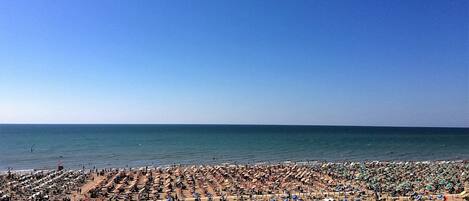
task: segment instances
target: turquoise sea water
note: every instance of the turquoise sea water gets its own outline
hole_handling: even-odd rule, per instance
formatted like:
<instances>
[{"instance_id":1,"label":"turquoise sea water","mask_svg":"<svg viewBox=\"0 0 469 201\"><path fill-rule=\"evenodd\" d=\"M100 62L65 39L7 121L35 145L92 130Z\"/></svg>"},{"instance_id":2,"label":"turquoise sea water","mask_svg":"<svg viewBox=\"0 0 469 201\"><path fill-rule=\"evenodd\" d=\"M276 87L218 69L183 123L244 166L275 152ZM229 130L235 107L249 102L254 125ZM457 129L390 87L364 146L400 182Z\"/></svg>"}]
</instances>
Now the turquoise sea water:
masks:
<instances>
[{"instance_id":1,"label":"turquoise sea water","mask_svg":"<svg viewBox=\"0 0 469 201\"><path fill-rule=\"evenodd\" d=\"M271 126L249 125L0 125L0 171L10 167L14 169L53 168L60 162L67 168L94 167L115 167L180 164L219 163L227 162L238 163L321 160L334 161L351 160L355 161L370 160L469 160L469 128L416 128L325 126Z\"/></svg>"}]
</instances>

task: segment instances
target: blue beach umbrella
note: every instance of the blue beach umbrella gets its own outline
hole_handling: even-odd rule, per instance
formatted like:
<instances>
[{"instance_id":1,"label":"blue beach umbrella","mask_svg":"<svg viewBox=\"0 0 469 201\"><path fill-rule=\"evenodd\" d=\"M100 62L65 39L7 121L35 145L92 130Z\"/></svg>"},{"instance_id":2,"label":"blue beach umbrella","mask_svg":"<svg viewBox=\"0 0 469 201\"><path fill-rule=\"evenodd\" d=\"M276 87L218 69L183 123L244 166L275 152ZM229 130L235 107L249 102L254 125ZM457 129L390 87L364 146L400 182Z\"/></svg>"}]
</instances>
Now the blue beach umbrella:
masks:
<instances>
[{"instance_id":1,"label":"blue beach umbrella","mask_svg":"<svg viewBox=\"0 0 469 201\"><path fill-rule=\"evenodd\" d=\"M416 200L421 200L422 199L422 195L417 195L416 198Z\"/></svg>"}]
</instances>

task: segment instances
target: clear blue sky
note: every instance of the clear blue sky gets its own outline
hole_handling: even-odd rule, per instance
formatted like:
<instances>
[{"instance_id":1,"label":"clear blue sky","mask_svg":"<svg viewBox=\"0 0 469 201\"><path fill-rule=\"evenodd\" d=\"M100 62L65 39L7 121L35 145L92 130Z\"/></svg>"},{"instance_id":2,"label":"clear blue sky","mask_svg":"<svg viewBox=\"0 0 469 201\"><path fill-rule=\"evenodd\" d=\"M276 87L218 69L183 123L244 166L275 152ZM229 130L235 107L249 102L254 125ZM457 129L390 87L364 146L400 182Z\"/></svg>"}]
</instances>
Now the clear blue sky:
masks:
<instances>
[{"instance_id":1,"label":"clear blue sky","mask_svg":"<svg viewBox=\"0 0 469 201\"><path fill-rule=\"evenodd\" d=\"M469 4L467 0L375 1L316 1L225 0L203 1L29 1L16 0L0 2L0 123L241 123L422 126L469 126Z\"/></svg>"}]
</instances>

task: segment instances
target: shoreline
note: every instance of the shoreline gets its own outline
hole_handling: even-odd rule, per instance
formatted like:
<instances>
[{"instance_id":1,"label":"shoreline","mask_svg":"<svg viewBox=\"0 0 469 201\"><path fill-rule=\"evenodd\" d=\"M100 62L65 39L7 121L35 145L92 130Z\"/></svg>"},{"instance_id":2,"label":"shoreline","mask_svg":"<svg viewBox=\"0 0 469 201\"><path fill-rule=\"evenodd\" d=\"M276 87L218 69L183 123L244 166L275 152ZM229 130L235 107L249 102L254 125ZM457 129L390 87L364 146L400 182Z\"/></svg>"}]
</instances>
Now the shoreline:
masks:
<instances>
[{"instance_id":1,"label":"shoreline","mask_svg":"<svg viewBox=\"0 0 469 201\"><path fill-rule=\"evenodd\" d=\"M118 166L93 167L85 166L84 170L103 169L115 169L119 170L124 169L135 169L148 167L157 168L164 168L176 166L203 166L226 165L266 165L289 164L305 165L324 164L336 164L359 163L389 163L393 164L412 163L434 163L438 164L445 163L460 163L469 162L469 159L465 160L349 160L351 161L345 160L334 161L320 160L298 161L266 162L259 162L245 163L241 162L205 163L177 163L161 165L150 165L122 166L118 167ZM37 171L52 171L58 168L31 168L29 169L4 169L0 170L0 175L3 175L9 172L13 173L29 173ZM67 168L67 166L63 166L67 170L83 170L83 168Z\"/></svg>"}]
</instances>

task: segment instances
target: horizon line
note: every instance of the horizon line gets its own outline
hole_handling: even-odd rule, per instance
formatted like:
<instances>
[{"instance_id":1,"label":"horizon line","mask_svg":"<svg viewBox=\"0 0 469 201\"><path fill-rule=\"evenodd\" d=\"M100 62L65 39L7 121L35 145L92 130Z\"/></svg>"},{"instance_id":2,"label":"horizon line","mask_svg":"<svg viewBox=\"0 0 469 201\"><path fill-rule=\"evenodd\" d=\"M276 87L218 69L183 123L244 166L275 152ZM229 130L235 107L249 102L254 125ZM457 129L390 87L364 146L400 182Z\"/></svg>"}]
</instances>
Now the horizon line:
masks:
<instances>
[{"instance_id":1,"label":"horizon line","mask_svg":"<svg viewBox=\"0 0 469 201\"><path fill-rule=\"evenodd\" d=\"M12 123L0 123L0 125L195 125L218 126L288 126L321 127L374 127L381 128L385 127L390 128L446 128L465 129L469 129L469 126L409 126L401 125L403 126L389 125L358 125L336 124L279 124L247 123L79 123L75 122L71 123L28 123L14 122Z\"/></svg>"}]
</instances>

